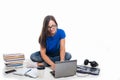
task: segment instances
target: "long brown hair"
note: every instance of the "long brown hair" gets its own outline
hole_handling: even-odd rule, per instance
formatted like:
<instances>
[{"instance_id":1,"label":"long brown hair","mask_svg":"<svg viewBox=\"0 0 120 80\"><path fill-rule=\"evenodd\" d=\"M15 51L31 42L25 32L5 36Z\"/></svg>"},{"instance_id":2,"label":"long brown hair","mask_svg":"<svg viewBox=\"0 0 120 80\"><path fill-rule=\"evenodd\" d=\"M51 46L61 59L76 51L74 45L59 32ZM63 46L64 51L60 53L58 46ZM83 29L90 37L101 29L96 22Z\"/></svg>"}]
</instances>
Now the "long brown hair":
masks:
<instances>
[{"instance_id":1,"label":"long brown hair","mask_svg":"<svg viewBox=\"0 0 120 80\"><path fill-rule=\"evenodd\" d=\"M56 23L57 27L58 25L54 17L55 16L49 15L45 17L43 23L42 31L39 37L39 42L41 46L41 47L46 48L46 39L48 35L48 25L50 20L52 20Z\"/></svg>"}]
</instances>

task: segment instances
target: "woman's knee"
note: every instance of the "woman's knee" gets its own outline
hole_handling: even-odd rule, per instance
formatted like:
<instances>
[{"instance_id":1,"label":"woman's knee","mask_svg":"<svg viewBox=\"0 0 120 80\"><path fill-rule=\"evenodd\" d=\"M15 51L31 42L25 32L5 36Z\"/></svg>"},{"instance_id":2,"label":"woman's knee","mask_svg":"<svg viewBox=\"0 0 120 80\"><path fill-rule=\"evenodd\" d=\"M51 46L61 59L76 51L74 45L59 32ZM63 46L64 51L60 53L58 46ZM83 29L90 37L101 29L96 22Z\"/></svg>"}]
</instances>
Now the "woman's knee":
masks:
<instances>
[{"instance_id":1,"label":"woman's knee","mask_svg":"<svg viewBox=\"0 0 120 80\"><path fill-rule=\"evenodd\" d=\"M35 62L41 62L42 60L40 56L40 51L38 51L36 52L31 54L30 59Z\"/></svg>"},{"instance_id":2,"label":"woman's knee","mask_svg":"<svg viewBox=\"0 0 120 80\"><path fill-rule=\"evenodd\" d=\"M34 53L32 53L30 57L31 60L35 62L36 62L36 57Z\"/></svg>"}]
</instances>

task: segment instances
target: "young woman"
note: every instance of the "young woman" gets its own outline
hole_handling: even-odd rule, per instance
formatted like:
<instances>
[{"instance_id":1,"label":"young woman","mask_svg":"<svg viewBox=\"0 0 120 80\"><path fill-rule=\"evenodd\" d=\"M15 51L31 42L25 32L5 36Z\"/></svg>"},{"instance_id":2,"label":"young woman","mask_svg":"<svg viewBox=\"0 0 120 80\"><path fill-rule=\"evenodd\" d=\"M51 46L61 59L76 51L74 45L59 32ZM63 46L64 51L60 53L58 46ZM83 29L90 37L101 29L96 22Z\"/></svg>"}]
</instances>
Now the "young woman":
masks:
<instances>
[{"instance_id":1,"label":"young woman","mask_svg":"<svg viewBox=\"0 0 120 80\"><path fill-rule=\"evenodd\" d=\"M54 17L55 16L49 15L44 18L42 31L39 38L40 47L40 51L38 51L34 53L30 56L31 60L38 63L38 66L43 65L43 63L45 63L50 66L51 66L52 69L56 68L55 67L55 61L59 61L70 60L71 58L71 54L65 51L65 39L66 35L64 31L64 30L58 28L58 25Z\"/></svg>"}]
</instances>

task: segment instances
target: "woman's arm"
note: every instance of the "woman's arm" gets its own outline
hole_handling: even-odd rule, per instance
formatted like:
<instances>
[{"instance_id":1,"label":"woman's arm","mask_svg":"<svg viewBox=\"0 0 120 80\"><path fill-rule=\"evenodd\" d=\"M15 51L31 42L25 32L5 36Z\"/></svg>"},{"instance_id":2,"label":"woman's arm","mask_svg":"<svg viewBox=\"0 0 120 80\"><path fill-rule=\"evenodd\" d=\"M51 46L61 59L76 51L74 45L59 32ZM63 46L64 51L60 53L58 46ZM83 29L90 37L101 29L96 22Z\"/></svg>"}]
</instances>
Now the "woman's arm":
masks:
<instances>
[{"instance_id":1,"label":"woman's arm","mask_svg":"<svg viewBox=\"0 0 120 80\"><path fill-rule=\"evenodd\" d=\"M60 61L64 61L65 59L65 39L61 39L60 42Z\"/></svg>"},{"instance_id":2,"label":"woman's arm","mask_svg":"<svg viewBox=\"0 0 120 80\"><path fill-rule=\"evenodd\" d=\"M54 70L55 65L53 61L46 55L46 48L42 48L42 46L40 50L41 50L41 56L46 63L50 65L53 70Z\"/></svg>"}]
</instances>

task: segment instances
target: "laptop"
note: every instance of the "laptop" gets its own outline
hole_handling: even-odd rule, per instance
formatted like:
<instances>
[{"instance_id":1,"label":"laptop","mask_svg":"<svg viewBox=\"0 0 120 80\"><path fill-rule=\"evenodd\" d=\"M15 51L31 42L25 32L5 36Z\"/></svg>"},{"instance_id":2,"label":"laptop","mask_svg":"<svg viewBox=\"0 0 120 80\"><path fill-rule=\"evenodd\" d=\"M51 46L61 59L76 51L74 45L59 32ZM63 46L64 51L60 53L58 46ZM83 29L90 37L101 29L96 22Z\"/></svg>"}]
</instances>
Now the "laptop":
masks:
<instances>
[{"instance_id":1,"label":"laptop","mask_svg":"<svg viewBox=\"0 0 120 80\"><path fill-rule=\"evenodd\" d=\"M76 74L77 66L77 60L70 60L61 62L59 61L55 62L55 70L50 72L55 78L65 77L72 76Z\"/></svg>"}]
</instances>

